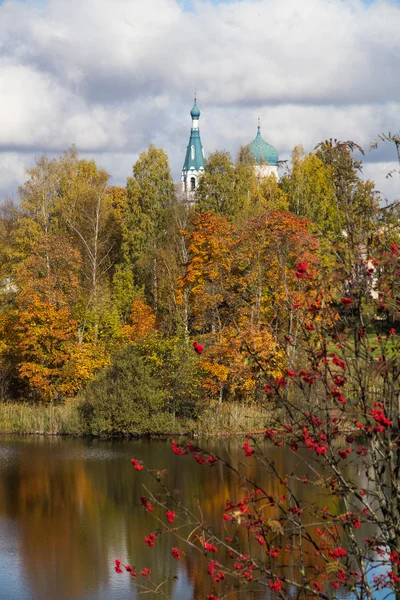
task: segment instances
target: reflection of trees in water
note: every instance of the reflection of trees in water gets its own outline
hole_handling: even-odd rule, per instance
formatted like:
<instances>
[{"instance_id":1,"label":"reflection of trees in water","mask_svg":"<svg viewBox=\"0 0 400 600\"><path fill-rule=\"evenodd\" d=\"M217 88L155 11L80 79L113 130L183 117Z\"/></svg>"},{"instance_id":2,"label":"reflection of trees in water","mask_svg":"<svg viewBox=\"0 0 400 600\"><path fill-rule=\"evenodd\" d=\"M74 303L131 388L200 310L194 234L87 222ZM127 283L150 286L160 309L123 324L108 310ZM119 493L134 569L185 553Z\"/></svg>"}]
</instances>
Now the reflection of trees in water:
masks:
<instances>
[{"instance_id":1,"label":"reflection of trees in water","mask_svg":"<svg viewBox=\"0 0 400 600\"><path fill-rule=\"evenodd\" d=\"M12 464L2 468L0 480L0 515L14 517L18 522L20 555L35 598L67 599L83 598L94 591L112 586L117 575L109 573L114 559L118 557L140 569L144 566L151 568L155 581L181 574L184 568L193 587L193 598L205 597L213 587L206 570L199 562L206 564L216 556L204 556L193 549L184 548L186 555L178 562L171 555L171 548L176 545L183 548L183 544L168 536L158 536L153 549L148 548L142 539L160 526L140 503L140 496L145 494L142 484L151 482L146 474L134 472L128 459L132 456L141 459L150 467L168 469L165 481L171 489L180 491L184 503L197 513L200 500L205 522L215 531L231 537L237 536L243 551L247 546L247 532L244 527L226 523L222 518L227 499L239 502L251 489L220 464L199 466L191 456L177 457L171 452L169 443L157 442L118 443L84 442L77 440L30 440L15 444L19 452ZM234 464L245 463L246 475L258 483L270 496L279 497L285 493L277 479L268 475L260 463L245 457L239 440L228 444L216 444L211 448L214 452L229 454ZM299 456L271 445L267 450L280 473L304 473ZM335 499L321 496L321 489L295 481L292 487L302 502L311 502L340 512L340 507L335 508ZM280 561L287 574L292 570L295 554L281 552ZM262 511L265 518L276 519L280 517L277 507L265 506ZM252 599L250 583L236 597ZM168 597L173 598L175 584L172 580L166 587ZM257 543L253 550L262 556L265 551ZM226 558L224 549L215 557L223 562ZM284 546L283 540L277 536L275 545ZM89 461L87 455L88 450L95 452ZM156 515L163 517L162 511L156 509ZM318 564L312 556L313 565Z\"/></svg>"},{"instance_id":2,"label":"reflection of trees in water","mask_svg":"<svg viewBox=\"0 0 400 600\"><path fill-rule=\"evenodd\" d=\"M92 565L104 562L102 555L106 549L91 544L89 537L84 535L84 529L94 528L96 521L96 505L102 504L102 499L97 493L86 471L85 461L60 460L52 457L50 447L46 448L37 446L32 452L20 452L16 463L11 470L3 475L1 483L2 488L12 489L12 496L0 495L6 502L0 502L0 513L10 514L18 519L19 550L24 570L36 598L71 598L81 597L82 588L89 584L95 586L103 579L102 571L96 573ZM87 525L82 528L83 521Z\"/></svg>"},{"instance_id":3,"label":"reflection of trees in water","mask_svg":"<svg viewBox=\"0 0 400 600\"><path fill-rule=\"evenodd\" d=\"M203 476L201 491L201 505L205 524L218 534L227 535L235 540L233 544L239 550L268 563L265 553L265 549L254 540L254 535L249 536L248 531L242 524L227 524L222 518L226 500L229 499L236 503L247 495L252 487L231 471L223 468L221 464L212 466L213 474L211 478L208 466L192 466L193 470L199 469ZM326 507L328 513L341 515L345 510L341 499L332 495L320 485L304 484L301 480L301 475L310 474L310 470L301 459L301 453L293 453L271 445L265 446L269 457L273 461L278 474L292 474L291 489L302 506ZM301 561L299 542L295 525L292 531L293 535L285 538L276 531L273 545L282 548L279 557L274 563L274 570L282 575L294 581L300 581L299 572L302 562L311 580L316 578L316 568L325 566L325 560L320 556L315 556L315 549L307 540L302 540L302 561ZM236 465L242 463L241 472L262 487L266 494L274 498L279 498L287 494L284 486L277 478L270 475L262 464L252 459L245 458L241 445L237 442L230 447L230 460ZM195 590L193 598L204 597L212 590L212 583L204 565L199 566L199 554L188 548L186 558L187 569ZM252 593L253 584L237 584L238 592L231 597L242 598L266 598L272 596L270 591ZM276 520L284 516L277 507L263 501L260 512L265 519ZM222 563L232 567L234 561L228 557L226 552L221 551L217 554L200 558L204 564L215 558ZM309 524L308 531L313 539L317 539L315 518L306 512L301 521L303 526ZM359 475L356 466L352 464L347 475L356 481ZM229 589L225 580L223 587L225 592ZM310 460L309 453L306 458Z\"/></svg>"},{"instance_id":4,"label":"reflection of trees in water","mask_svg":"<svg viewBox=\"0 0 400 600\"><path fill-rule=\"evenodd\" d=\"M201 475L201 505L205 523L210 525L212 530L220 534L234 538L239 549L246 554L249 550L249 538L247 529L241 524L227 524L222 517L227 499L235 503L244 498L251 491L252 487L239 478L234 472L223 467L222 463L218 463L212 467L202 466L192 466L192 470L197 470ZM244 463L245 467L240 469L250 479L257 482L269 495L278 498L285 493L285 487L281 485L276 477L270 477L260 463L245 458L240 442L229 444L229 452L230 458L234 464ZM195 550L188 550L185 559L189 575L194 587L193 598L205 597L212 587L212 582L207 573L207 568L199 566L199 556ZM254 587L251 583L243 584L232 585L232 592L237 589L236 598L266 598L269 594L268 590L263 594L252 591ZM284 473L288 468L287 462L294 460L286 451L279 450L274 447L268 450L274 454L275 465L278 471ZM277 519L282 516L277 507L271 506L264 502L260 512L267 519ZM265 554L264 549L256 542L251 544L252 555L262 558ZM290 569L294 558L293 554L282 553L280 562ZM222 550L215 558L228 565L234 562L228 558L226 551ZM300 496L303 492L303 485L296 482L295 487ZM281 536L276 535L276 546L283 546L283 541ZM200 560L206 563L215 557L208 555ZM196 510L194 501L195 497L191 496L192 509ZM185 499L190 495L190 490L183 494ZM224 583L225 593L228 586ZM193 459L184 459L189 461Z\"/></svg>"}]
</instances>

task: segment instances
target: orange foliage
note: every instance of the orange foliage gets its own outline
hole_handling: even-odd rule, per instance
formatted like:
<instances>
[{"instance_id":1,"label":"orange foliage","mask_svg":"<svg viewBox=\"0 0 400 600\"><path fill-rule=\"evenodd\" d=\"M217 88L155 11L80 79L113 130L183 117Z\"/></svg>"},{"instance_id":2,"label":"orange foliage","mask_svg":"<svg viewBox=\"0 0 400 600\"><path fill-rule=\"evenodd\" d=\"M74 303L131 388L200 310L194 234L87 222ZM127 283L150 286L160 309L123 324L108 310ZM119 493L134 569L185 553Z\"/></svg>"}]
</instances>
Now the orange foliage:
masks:
<instances>
[{"instance_id":1,"label":"orange foliage","mask_svg":"<svg viewBox=\"0 0 400 600\"><path fill-rule=\"evenodd\" d=\"M18 266L16 283L19 291L18 298L19 304L29 304L35 296L59 306L67 304L71 305L77 298L79 291L79 271L82 262L79 251L73 248L68 238L61 234L44 236L34 247L31 254Z\"/></svg>"},{"instance_id":2,"label":"orange foliage","mask_svg":"<svg viewBox=\"0 0 400 600\"><path fill-rule=\"evenodd\" d=\"M315 296L312 276L306 284L301 284L296 274L296 264L302 261L307 263L310 273L318 271L317 241L308 231L308 221L284 211L276 211L261 215L239 227L212 213L200 213L193 218L194 231L185 234L191 258L185 273L180 282L180 292L189 291L193 309L193 327L203 334L202 341L207 348L201 361L205 373L204 386L215 394L222 386L231 393L247 393L253 390L265 374L276 377L282 373L286 360L284 345L277 340L291 334L293 327L293 304L307 306Z\"/></svg>"},{"instance_id":3,"label":"orange foliage","mask_svg":"<svg viewBox=\"0 0 400 600\"><path fill-rule=\"evenodd\" d=\"M118 223L121 223L126 205L127 201L127 192L126 188L115 186L110 186L107 190L107 195L111 199L111 203L117 217Z\"/></svg>"},{"instance_id":4,"label":"orange foliage","mask_svg":"<svg viewBox=\"0 0 400 600\"><path fill-rule=\"evenodd\" d=\"M153 309L148 305L138 296L133 301L130 316L130 324L123 327L122 332L123 336L131 342L137 342L146 338L151 333L155 331L156 319Z\"/></svg>"},{"instance_id":5,"label":"orange foliage","mask_svg":"<svg viewBox=\"0 0 400 600\"><path fill-rule=\"evenodd\" d=\"M260 216L247 223L241 232L241 239L238 249L239 255L238 260L239 268L242 272L242 293L253 313L253 319L263 324L268 324L277 332L284 328L287 334L292 310L294 304L304 307L315 297L315 288L313 276L308 281L308 286L301 285L296 272L296 265L300 262L307 263L310 274L316 275L319 270L318 241L308 230L309 221L285 211L275 211Z\"/></svg>"},{"instance_id":6,"label":"orange foliage","mask_svg":"<svg viewBox=\"0 0 400 600\"><path fill-rule=\"evenodd\" d=\"M178 299L182 299L182 291L189 288L196 318L195 327L199 330L206 328L216 315L215 310L224 299L225 293L225 283L231 272L234 258L233 253L235 245L233 225L224 217L217 216L213 213L199 213L193 220L194 229L191 233L183 232L186 237L191 258L185 274L181 279L178 294Z\"/></svg>"},{"instance_id":7,"label":"orange foliage","mask_svg":"<svg viewBox=\"0 0 400 600\"><path fill-rule=\"evenodd\" d=\"M63 396L72 396L81 389L84 382L90 380L93 376L95 369L105 366L108 360L101 348L88 343L78 343L77 324L69 315L68 307L64 306L60 308L53 304L42 301L37 296L33 296L30 304L21 308L18 314L18 321L15 329L17 334L19 357L19 371L21 378L26 380L31 390L39 394L47 402Z\"/></svg>"},{"instance_id":8,"label":"orange foliage","mask_svg":"<svg viewBox=\"0 0 400 600\"><path fill-rule=\"evenodd\" d=\"M284 353L268 330L250 326L244 331L238 331L235 327L229 326L224 329L223 334L216 339L212 334L204 334L203 339L207 347L201 365L205 374L203 382L204 387L215 395L220 391L221 386L229 386L229 392L247 399L250 393L255 391L263 375L258 366L257 360L268 366L267 371L273 377L281 375L284 358Z\"/></svg>"}]
</instances>

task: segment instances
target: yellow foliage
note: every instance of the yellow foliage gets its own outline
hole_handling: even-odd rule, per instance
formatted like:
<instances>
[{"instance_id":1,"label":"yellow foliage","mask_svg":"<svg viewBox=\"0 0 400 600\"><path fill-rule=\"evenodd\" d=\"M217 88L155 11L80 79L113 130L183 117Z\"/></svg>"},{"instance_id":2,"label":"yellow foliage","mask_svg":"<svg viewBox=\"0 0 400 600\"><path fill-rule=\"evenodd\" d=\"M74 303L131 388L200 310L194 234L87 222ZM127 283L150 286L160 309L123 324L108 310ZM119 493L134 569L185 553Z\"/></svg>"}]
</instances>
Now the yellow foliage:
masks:
<instances>
[{"instance_id":1,"label":"yellow foliage","mask_svg":"<svg viewBox=\"0 0 400 600\"><path fill-rule=\"evenodd\" d=\"M68 307L64 306L60 308L51 303L44 302L35 295L29 305L24 305L18 313L18 319L15 329L17 336L17 344L19 355L19 373L21 378L26 380L31 390L37 393L45 400L50 401L60 396L72 396L80 390L85 382L92 379L96 370L109 364L109 359L103 347L98 343L79 343L77 323L70 317Z\"/></svg>"},{"instance_id":2,"label":"yellow foliage","mask_svg":"<svg viewBox=\"0 0 400 600\"><path fill-rule=\"evenodd\" d=\"M249 325L247 329L238 331L235 327L227 327L218 339L214 340L212 334L202 336L202 340L206 346L206 351L202 360L202 367L205 374L204 387L214 394L218 393L222 385L229 386L229 391L233 394L247 394L255 389L260 379L266 375L273 377L281 376L285 365L285 354L272 335L268 330Z\"/></svg>"},{"instance_id":3,"label":"yellow foliage","mask_svg":"<svg viewBox=\"0 0 400 600\"><path fill-rule=\"evenodd\" d=\"M64 365L62 371L62 380L59 387L60 392L70 397L76 394L82 388L83 384L93 379L96 371L100 369L105 368L111 364L110 357L103 345L99 343L95 344L86 342L79 343L75 342L68 346L68 359Z\"/></svg>"},{"instance_id":4,"label":"yellow foliage","mask_svg":"<svg viewBox=\"0 0 400 600\"><path fill-rule=\"evenodd\" d=\"M6 351L7 347L6 337L7 333L7 327L9 319L8 318L5 314L1 313L0 314L0 356Z\"/></svg>"}]
</instances>

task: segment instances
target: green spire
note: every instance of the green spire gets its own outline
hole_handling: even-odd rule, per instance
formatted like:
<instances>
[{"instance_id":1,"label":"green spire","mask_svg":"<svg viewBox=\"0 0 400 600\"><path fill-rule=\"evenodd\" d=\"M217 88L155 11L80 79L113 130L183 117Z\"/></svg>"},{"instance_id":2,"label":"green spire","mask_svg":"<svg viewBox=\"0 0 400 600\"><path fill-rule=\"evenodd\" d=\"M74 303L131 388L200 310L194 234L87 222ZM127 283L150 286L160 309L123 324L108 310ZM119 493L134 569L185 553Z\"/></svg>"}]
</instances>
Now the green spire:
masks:
<instances>
[{"instance_id":1,"label":"green spire","mask_svg":"<svg viewBox=\"0 0 400 600\"><path fill-rule=\"evenodd\" d=\"M184 177L195 171L204 172L204 164L203 147L201 142L199 129L197 123L193 122L198 120L201 114L197 104L196 94L194 100L194 105L190 113L192 118L192 125L189 142L183 167L183 175ZM194 123L197 127L193 127Z\"/></svg>"}]
</instances>

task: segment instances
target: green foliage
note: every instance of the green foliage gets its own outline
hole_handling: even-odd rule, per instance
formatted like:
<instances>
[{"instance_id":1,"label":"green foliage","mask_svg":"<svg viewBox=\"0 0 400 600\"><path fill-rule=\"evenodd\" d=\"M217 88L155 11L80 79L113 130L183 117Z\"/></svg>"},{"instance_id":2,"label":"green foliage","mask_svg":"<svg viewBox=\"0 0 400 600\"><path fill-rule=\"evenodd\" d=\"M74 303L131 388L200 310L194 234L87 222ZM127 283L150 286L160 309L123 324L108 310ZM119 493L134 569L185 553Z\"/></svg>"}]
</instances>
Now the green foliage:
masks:
<instances>
[{"instance_id":1,"label":"green foliage","mask_svg":"<svg viewBox=\"0 0 400 600\"><path fill-rule=\"evenodd\" d=\"M83 395L81 410L82 419L87 424L87 433L103 436L124 435L136 435L154 432L161 425L165 429L168 419L179 417L189 418L194 416L201 391L199 375L195 365L192 348L178 339L164 339L158 334L144 341L128 347L115 357L111 366L87 387Z\"/></svg>"},{"instance_id":2,"label":"green foliage","mask_svg":"<svg viewBox=\"0 0 400 600\"><path fill-rule=\"evenodd\" d=\"M164 405L167 410L175 415L186 417L193 417L196 413L198 404L203 395L201 372L198 365L200 359L194 352L191 344L187 336L183 335L164 337L160 335L154 335L143 342L138 348L144 359L152 368L153 377L157 379L164 391Z\"/></svg>"},{"instance_id":3,"label":"green foliage","mask_svg":"<svg viewBox=\"0 0 400 600\"><path fill-rule=\"evenodd\" d=\"M257 176L251 191L251 203L246 216L248 219L267 211L289 211L289 204L288 197L285 191L279 183L274 175L266 177Z\"/></svg>"},{"instance_id":4,"label":"green foliage","mask_svg":"<svg viewBox=\"0 0 400 600\"><path fill-rule=\"evenodd\" d=\"M335 201L331 167L325 164L322 159L312 153L305 155L302 147L296 147L292 153L291 171L282 178L281 187L286 193L289 200L289 209L298 216L309 218L316 225L316 230L320 229L324 234L334 238L341 234L341 223L343 219L338 212L338 207Z\"/></svg>"},{"instance_id":5,"label":"green foliage","mask_svg":"<svg viewBox=\"0 0 400 600\"><path fill-rule=\"evenodd\" d=\"M297 147L293 150L291 169L281 180L280 186L287 196L290 210L295 214L310 219L311 230L317 235L320 241L322 264L329 267L337 260L346 265L349 277L354 270L354 266L360 259L360 251L367 252L372 236L376 230L379 207L377 194L371 181L364 181L361 176L362 163L353 156L354 150L363 151L353 142L340 142L336 140L326 140L317 146L316 152L305 156L302 147Z\"/></svg>"},{"instance_id":6,"label":"green foliage","mask_svg":"<svg viewBox=\"0 0 400 600\"><path fill-rule=\"evenodd\" d=\"M155 236L161 234L166 215L166 211L171 205L175 196L174 186L170 171L167 154L162 150L149 145L148 151L140 154L139 159L133 166L133 179L140 188L139 207L143 214L150 219Z\"/></svg>"},{"instance_id":7,"label":"green foliage","mask_svg":"<svg viewBox=\"0 0 400 600\"><path fill-rule=\"evenodd\" d=\"M127 264L119 263L116 267L112 283L112 289L113 303L119 314L122 323L126 323L129 316L132 300L135 294L135 290L134 279L132 269L129 268Z\"/></svg>"},{"instance_id":8,"label":"green foliage","mask_svg":"<svg viewBox=\"0 0 400 600\"><path fill-rule=\"evenodd\" d=\"M163 333L168 336L176 336L178 332L189 331L190 307L187 296L182 298L182 302L178 302L178 295L177 282L184 272L189 256L185 238L182 231L188 227L191 214L183 203L175 202L168 213L165 225L165 236L162 244L157 253L158 301L158 309L157 313L159 326Z\"/></svg>"},{"instance_id":9,"label":"green foliage","mask_svg":"<svg viewBox=\"0 0 400 600\"><path fill-rule=\"evenodd\" d=\"M0 280L8 280L12 277L15 266L18 262L18 258L16 255L16 251L14 239L14 233L16 222L18 218L18 211L16 207L12 202L7 200L0 207Z\"/></svg>"},{"instance_id":10,"label":"green foliage","mask_svg":"<svg viewBox=\"0 0 400 600\"><path fill-rule=\"evenodd\" d=\"M122 242L123 264L132 270L135 283L138 287L144 286L147 300L157 312L158 306L158 251L165 238L165 228L168 212L175 201L175 191L166 153L162 150L150 146L147 152L141 153L138 160L133 167L133 176L127 180L127 199L122 221Z\"/></svg>"},{"instance_id":11,"label":"green foliage","mask_svg":"<svg viewBox=\"0 0 400 600\"><path fill-rule=\"evenodd\" d=\"M374 191L374 184L370 180L364 181L361 177L362 163L353 157L353 151L357 150L363 152L361 148L352 142L340 142L336 140L327 140L318 145L316 155L330 171L334 201L337 212L337 231L342 232L353 246L364 243L376 228L376 216L379 205L377 195Z\"/></svg>"},{"instance_id":12,"label":"green foliage","mask_svg":"<svg viewBox=\"0 0 400 600\"><path fill-rule=\"evenodd\" d=\"M153 413L162 410L164 403L164 393L159 382L152 377L151 368L141 357L134 348L128 347L123 353L116 358L111 366L86 388L84 395L84 401L81 407L81 415L87 427L87 433L103 436L124 435L132 435L147 432L147 425Z\"/></svg>"},{"instance_id":13,"label":"green foliage","mask_svg":"<svg viewBox=\"0 0 400 600\"><path fill-rule=\"evenodd\" d=\"M329 140L320 144L315 154L310 152L306 157L301 146L293 150L291 170L282 178L281 186L288 196L290 209L293 213L310 219L316 231L321 233L332 241L339 242L345 236L354 236L354 242L362 242L360 235L366 238L375 226L374 218L378 206L372 183L361 178L361 162L352 157L352 151L358 148L350 142L341 142Z\"/></svg>"},{"instance_id":14,"label":"green foliage","mask_svg":"<svg viewBox=\"0 0 400 600\"><path fill-rule=\"evenodd\" d=\"M229 153L216 151L209 156L205 165L205 171L199 181L199 185L196 194L196 199L198 203L198 209L202 212L207 212L212 211L219 215L223 215L232 219L238 217L246 208L249 204L250 191L255 177L253 166L248 160L239 161L236 165L232 162L231 157Z\"/></svg>"}]
</instances>

